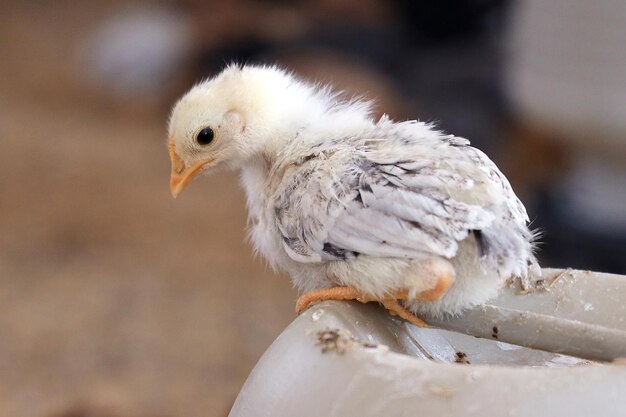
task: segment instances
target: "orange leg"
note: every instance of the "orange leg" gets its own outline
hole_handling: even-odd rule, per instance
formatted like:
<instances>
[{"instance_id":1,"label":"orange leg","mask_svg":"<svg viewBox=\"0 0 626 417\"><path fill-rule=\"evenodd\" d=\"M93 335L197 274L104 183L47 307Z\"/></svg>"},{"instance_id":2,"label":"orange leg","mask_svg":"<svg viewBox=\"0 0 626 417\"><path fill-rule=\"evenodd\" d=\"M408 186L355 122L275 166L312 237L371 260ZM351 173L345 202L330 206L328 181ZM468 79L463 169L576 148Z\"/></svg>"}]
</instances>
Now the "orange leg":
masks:
<instances>
[{"instance_id":1,"label":"orange leg","mask_svg":"<svg viewBox=\"0 0 626 417\"><path fill-rule=\"evenodd\" d=\"M400 304L397 300L391 299L385 299L381 301L381 302L386 309L393 315L397 315L418 327L429 328L430 326L424 321L409 311Z\"/></svg>"},{"instance_id":2,"label":"orange leg","mask_svg":"<svg viewBox=\"0 0 626 417\"><path fill-rule=\"evenodd\" d=\"M363 303L374 301L380 302L391 314L395 314L404 319L419 327L429 327L426 323L410 312L399 303L398 300L409 300L409 292L406 290L401 290L385 296L381 299L372 296L361 292L353 287L341 286L339 287L325 288L311 291L303 295L297 300L296 307L296 313L299 314L307 308L312 303L327 300L356 300ZM436 286L429 290L423 292L414 297L415 300L432 301L439 299L447 292L453 281L452 277L442 276L439 280Z\"/></svg>"},{"instance_id":3,"label":"orange leg","mask_svg":"<svg viewBox=\"0 0 626 417\"><path fill-rule=\"evenodd\" d=\"M314 290L304 294L298 298L296 305L296 313L299 314L306 309L312 303L327 300L356 300L365 303L376 300L374 298L362 293L353 287L343 286L339 286L339 287L325 288Z\"/></svg>"}]
</instances>

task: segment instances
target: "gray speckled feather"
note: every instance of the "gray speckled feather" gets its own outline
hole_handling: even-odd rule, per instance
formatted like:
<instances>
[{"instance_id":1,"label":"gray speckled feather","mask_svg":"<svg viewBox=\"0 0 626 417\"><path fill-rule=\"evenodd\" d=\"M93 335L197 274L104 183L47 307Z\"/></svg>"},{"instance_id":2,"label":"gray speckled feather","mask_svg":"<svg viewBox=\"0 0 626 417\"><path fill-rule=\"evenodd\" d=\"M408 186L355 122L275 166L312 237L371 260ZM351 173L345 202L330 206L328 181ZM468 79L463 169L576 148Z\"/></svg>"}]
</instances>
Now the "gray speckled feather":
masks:
<instances>
[{"instance_id":1,"label":"gray speckled feather","mask_svg":"<svg viewBox=\"0 0 626 417\"><path fill-rule=\"evenodd\" d=\"M383 118L379 123L355 136L326 139L313 146L297 160L285 160L279 164L283 175L271 199L274 209L276 225L281 234L284 248L292 260L308 263L353 259L361 254L381 257L420 258L430 254L451 258L457 253L459 243L473 233L482 261L503 275L525 276L529 264L535 262L532 253L532 234L526 225L528 218L525 210L502 173L481 151L470 146L466 139L441 134L420 122L393 123Z\"/></svg>"}]
</instances>

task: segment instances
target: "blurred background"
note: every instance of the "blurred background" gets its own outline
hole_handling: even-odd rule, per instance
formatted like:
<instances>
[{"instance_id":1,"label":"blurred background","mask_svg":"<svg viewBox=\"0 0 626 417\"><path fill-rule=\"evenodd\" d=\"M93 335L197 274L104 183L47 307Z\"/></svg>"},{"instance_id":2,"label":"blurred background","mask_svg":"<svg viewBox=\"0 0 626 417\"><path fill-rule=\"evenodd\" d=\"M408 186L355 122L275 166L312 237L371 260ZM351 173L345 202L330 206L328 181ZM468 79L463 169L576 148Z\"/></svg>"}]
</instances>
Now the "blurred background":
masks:
<instances>
[{"instance_id":1,"label":"blurred background","mask_svg":"<svg viewBox=\"0 0 626 417\"><path fill-rule=\"evenodd\" d=\"M164 1L160 2L3 0L0 11L0 415L25 417L226 416L245 378L266 347L294 317L293 308L297 296L286 277L267 270L245 242L246 215L243 195L234 172L197 181L175 202L168 193L169 163L165 142L168 113L175 99L195 82L218 72L227 62L278 63L312 80L331 82L350 96L358 94L378 101L379 114L437 122L442 129L467 138L494 158L528 207L534 226L544 231L539 254L543 265L626 273L626 24L626 3L621 0L526 0L434 0Z\"/></svg>"}]
</instances>

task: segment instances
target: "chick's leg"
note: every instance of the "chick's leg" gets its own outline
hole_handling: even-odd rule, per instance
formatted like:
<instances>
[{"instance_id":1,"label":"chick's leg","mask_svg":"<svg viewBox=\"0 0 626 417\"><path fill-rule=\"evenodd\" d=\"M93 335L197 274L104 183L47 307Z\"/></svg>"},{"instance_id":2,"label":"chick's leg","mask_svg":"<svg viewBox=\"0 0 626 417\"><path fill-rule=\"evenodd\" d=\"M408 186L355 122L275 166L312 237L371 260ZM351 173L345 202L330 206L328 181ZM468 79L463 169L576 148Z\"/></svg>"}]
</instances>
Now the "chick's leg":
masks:
<instances>
[{"instance_id":1,"label":"chick's leg","mask_svg":"<svg viewBox=\"0 0 626 417\"><path fill-rule=\"evenodd\" d=\"M362 293L353 287L347 286L337 286L339 287L324 288L308 292L298 298L296 305L296 313L299 314L306 309L311 303L329 300L356 300L365 303L376 300L374 298Z\"/></svg>"},{"instance_id":2,"label":"chick's leg","mask_svg":"<svg viewBox=\"0 0 626 417\"><path fill-rule=\"evenodd\" d=\"M397 315L406 320L419 327L429 327L427 323L417 317L401 305L397 300L404 300L408 298L408 291L404 290L379 298L365 294L352 287L339 286L311 291L303 295L297 300L296 307L296 313L299 314L307 308L311 303L328 300L355 300L364 303L375 301L379 302L392 314Z\"/></svg>"},{"instance_id":3,"label":"chick's leg","mask_svg":"<svg viewBox=\"0 0 626 417\"><path fill-rule=\"evenodd\" d=\"M392 299L383 299L381 302L385 308L391 313L389 314L396 315L418 327L426 328L430 327L426 322L409 311L404 307L396 300Z\"/></svg>"},{"instance_id":4,"label":"chick's leg","mask_svg":"<svg viewBox=\"0 0 626 417\"><path fill-rule=\"evenodd\" d=\"M448 291L454 280L454 271L450 263L446 260L441 260L437 258L433 258L414 265L413 273L409 275L406 283L412 290L404 289L392 292L380 298L362 292L351 286L342 286L320 289L308 292L300 297L296 304L296 313L299 314L303 311L312 303L327 300L354 300L364 303L376 301L382 304L390 313L398 316L420 327L429 327L426 323L405 308L397 301L435 301L441 298ZM417 279L423 287L425 277L432 283L429 288L420 292L415 290Z\"/></svg>"}]
</instances>

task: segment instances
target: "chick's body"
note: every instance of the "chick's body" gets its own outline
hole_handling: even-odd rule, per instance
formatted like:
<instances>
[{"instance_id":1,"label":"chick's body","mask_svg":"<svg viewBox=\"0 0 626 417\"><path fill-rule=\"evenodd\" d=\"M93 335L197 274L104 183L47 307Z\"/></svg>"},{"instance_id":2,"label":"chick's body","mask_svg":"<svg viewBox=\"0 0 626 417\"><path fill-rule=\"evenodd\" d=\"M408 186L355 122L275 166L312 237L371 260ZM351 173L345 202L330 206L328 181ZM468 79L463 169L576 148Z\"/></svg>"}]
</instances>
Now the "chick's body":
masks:
<instances>
[{"instance_id":1,"label":"chick's body","mask_svg":"<svg viewBox=\"0 0 626 417\"><path fill-rule=\"evenodd\" d=\"M241 147L247 139L253 150L227 162L242 169L242 182L247 193L253 246L276 268L286 270L301 291L347 285L379 299L398 290L407 290L410 296L403 303L413 312L453 313L485 301L496 294L505 279L514 276L525 278L531 265L537 265L532 252L532 234L528 228L526 211L495 164L465 139L444 134L423 123L413 121L397 123L384 117L376 122L371 118L369 102L343 102L334 94L299 81L275 68L231 68L203 88L223 89L231 77L239 83L231 95L245 97L244 103L231 102L221 112L236 110L241 123ZM417 295L434 287L441 274L452 276L454 282L445 295L434 301L417 301ZM172 135L176 135L177 109L202 91L192 90L174 109L170 130ZM173 153L185 152L184 146L173 143ZM192 156L184 165L195 163ZM246 97L246 92L259 97Z\"/></svg>"}]
</instances>

